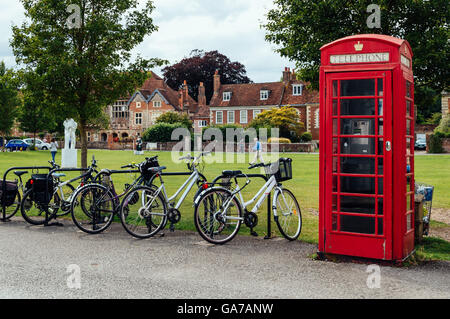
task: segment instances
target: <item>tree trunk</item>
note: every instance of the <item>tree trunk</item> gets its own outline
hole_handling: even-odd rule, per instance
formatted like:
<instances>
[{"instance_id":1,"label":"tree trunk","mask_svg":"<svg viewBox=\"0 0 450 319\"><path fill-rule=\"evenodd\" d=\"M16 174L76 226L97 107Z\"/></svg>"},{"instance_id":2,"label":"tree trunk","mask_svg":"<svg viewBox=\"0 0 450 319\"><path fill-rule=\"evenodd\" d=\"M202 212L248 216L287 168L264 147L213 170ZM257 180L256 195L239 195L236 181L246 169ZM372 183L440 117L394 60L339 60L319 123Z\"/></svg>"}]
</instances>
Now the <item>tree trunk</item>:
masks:
<instances>
[{"instance_id":1,"label":"tree trunk","mask_svg":"<svg viewBox=\"0 0 450 319\"><path fill-rule=\"evenodd\" d=\"M87 134L85 121L80 121L80 125L79 129L80 133L81 151L81 168L86 168L88 167L87 162L88 151L87 148Z\"/></svg>"}]
</instances>

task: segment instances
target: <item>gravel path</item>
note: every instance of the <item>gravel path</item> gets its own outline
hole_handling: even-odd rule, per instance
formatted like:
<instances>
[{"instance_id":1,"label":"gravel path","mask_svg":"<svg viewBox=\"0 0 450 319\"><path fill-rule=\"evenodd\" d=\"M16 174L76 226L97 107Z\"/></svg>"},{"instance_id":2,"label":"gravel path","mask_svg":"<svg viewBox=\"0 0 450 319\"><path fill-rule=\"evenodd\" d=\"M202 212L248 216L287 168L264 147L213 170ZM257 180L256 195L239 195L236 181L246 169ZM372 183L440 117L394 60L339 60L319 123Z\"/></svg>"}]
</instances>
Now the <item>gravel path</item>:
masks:
<instances>
[{"instance_id":1,"label":"gravel path","mask_svg":"<svg viewBox=\"0 0 450 319\"><path fill-rule=\"evenodd\" d=\"M0 223L0 298L246 298L450 298L450 262L437 262L409 268L400 268L381 266L381 285L379 289L367 288L368 264L336 263L312 260L309 256L316 251L316 246L300 242L291 243L280 239L266 240L241 236L225 246L211 246L202 241L197 234L185 232L166 233L166 236L143 241L134 240L122 230L120 225L114 225L113 229L99 236L89 236L68 225L64 227L30 227L19 221ZM67 266L77 264L81 272L81 289L69 289L67 285Z\"/></svg>"}]
</instances>

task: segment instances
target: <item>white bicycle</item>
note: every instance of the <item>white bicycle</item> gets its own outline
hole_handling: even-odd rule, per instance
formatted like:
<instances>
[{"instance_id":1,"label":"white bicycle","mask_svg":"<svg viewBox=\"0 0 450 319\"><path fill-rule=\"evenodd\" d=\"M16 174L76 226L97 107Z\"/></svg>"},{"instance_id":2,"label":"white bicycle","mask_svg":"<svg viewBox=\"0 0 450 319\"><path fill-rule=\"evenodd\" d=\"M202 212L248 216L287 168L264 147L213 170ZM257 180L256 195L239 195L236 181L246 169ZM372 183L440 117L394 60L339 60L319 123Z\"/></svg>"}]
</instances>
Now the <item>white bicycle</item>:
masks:
<instances>
[{"instance_id":1,"label":"white bicycle","mask_svg":"<svg viewBox=\"0 0 450 319\"><path fill-rule=\"evenodd\" d=\"M281 182L292 179L292 159L282 158L277 163L252 165L249 169L264 167L268 178L265 184L250 201L246 202L243 197L242 190L250 183L250 179L240 171L224 171L222 177L230 180L234 179L235 183L234 190L228 187L216 186L203 191L195 200L195 206L194 219L196 228L203 239L214 244L225 244L236 236L243 222L252 230L257 224L258 218L257 213L270 193L274 191L272 210L275 221L281 233L287 240L294 241L299 237L302 229L302 219L300 206L292 192L282 186ZM238 183L238 177L246 177L246 183L241 189ZM251 211L246 208L256 202Z\"/></svg>"}]
</instances>

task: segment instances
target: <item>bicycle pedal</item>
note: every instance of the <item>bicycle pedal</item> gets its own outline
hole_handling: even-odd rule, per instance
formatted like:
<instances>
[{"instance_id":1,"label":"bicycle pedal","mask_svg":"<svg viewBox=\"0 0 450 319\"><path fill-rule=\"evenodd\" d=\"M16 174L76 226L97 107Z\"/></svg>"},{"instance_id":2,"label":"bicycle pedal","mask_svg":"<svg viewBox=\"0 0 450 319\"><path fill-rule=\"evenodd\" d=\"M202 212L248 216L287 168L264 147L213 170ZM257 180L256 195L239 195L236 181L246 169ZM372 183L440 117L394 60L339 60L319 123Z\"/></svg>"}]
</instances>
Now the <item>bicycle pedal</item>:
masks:
<instances>
[{"instance_id":1,"label":"bicycle pedal","mask_svg":"<svg viewBox=\"0 0 450 319\"><path fill-rule=\"evenodd\" d=\"M259 233L254 232L256 231L252 231L250 232L251 236L256 237L260 236L257 234Z\"/></svg>"}]
</instances>

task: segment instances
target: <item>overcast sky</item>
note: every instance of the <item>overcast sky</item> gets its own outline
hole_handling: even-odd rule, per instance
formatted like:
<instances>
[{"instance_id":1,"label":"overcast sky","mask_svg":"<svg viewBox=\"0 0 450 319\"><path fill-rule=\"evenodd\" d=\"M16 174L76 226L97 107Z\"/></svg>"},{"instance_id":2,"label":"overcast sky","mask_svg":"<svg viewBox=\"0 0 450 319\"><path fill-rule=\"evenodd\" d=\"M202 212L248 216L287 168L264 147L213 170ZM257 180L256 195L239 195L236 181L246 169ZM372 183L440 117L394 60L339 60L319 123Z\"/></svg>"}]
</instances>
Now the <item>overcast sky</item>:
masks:
<instances>
[{"instance_id":1,"label":"overcast sky","mask_svg":"<svg viewBox=\"0 0 450 319\"><path fill-rule=\"evenodd\" d=\"M136 48L136 52L147 58L156 57L168 60L172 64L179 61L195 49L201 49L206 51L217 50L226 55L233 61L239 61L245 65L249 76L254 82L262 82L279 81L285 66L293 67L293 63L280 57L274 50L274 46L264 40L265 31L259 27L264 20L266 13L273 5L271 0L154 0L156 8L153 14L155 22L159 27L159 31L150 36ZM5 61L8 67L16 66L9 43L11 36L11 24L19 25L24 18L22 4L17 0L0 0L1 5L0 18L0 59ZM161 74L160 69L155 72Z\"/></svg>"}]
</instances>

